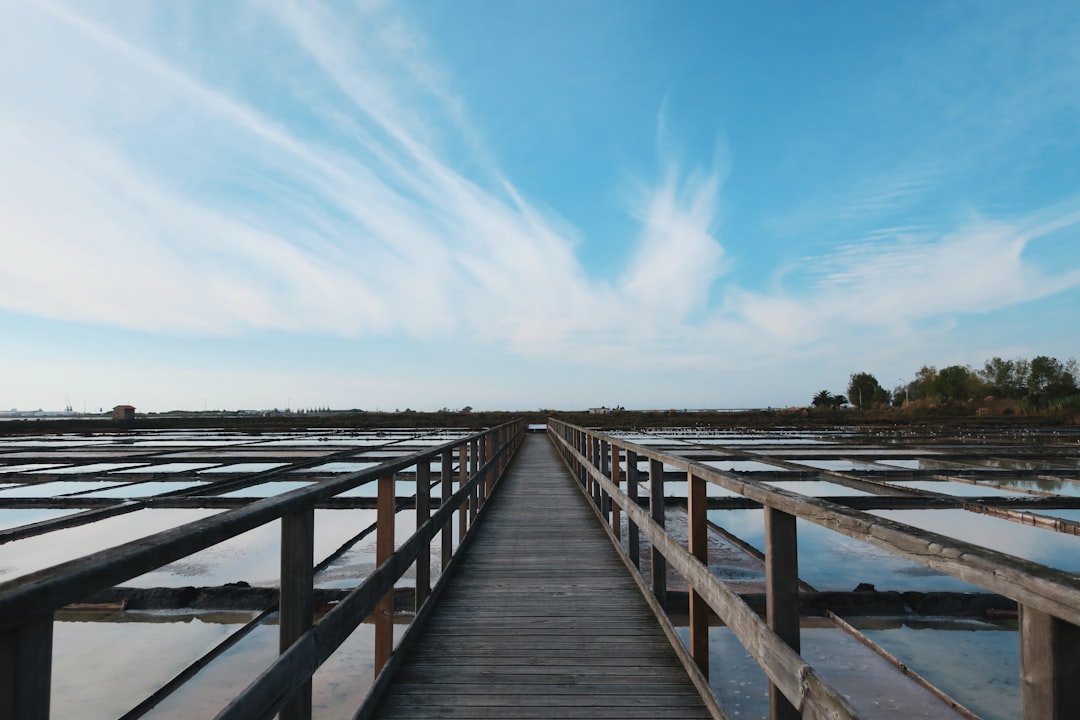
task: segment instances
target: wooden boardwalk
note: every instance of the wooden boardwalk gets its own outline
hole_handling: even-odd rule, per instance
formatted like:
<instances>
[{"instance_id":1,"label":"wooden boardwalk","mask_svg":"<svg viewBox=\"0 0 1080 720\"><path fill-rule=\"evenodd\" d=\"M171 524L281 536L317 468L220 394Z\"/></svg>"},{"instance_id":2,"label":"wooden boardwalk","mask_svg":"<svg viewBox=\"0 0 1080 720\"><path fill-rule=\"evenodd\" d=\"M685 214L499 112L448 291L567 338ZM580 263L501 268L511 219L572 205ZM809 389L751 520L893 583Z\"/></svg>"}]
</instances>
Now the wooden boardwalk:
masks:
<instances>
[{"instance_id":1,"label":"wooden boardwalk","mask_svg":"<svg viewBox=\"0 0 1080 720\"><path fill-rule=\"evenodd\" d=\"M711 717L658 623L568 471L544 436L529 434L487 508L472 541L405 663L394 678L375 714L379 718L704 718Z\"/></svg>"}]
</instances>

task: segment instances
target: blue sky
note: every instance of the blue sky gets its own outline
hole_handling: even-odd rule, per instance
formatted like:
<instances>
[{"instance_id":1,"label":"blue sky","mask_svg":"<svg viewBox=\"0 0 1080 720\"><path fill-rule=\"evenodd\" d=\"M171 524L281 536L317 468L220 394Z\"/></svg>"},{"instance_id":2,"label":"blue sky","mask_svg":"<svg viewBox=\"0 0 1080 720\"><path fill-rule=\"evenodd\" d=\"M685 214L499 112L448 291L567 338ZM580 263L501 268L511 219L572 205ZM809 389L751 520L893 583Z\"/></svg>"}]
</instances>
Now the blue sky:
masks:
<instances>
[{"instance_id":1,"label":"blue sky","mask_svg":"<svg viewBox=\"0 0 1080 720\"><path fill-rule=\"evenodd\" d=\"M980 364L990 356L1077 355L1076 315L1080 304L1080 5L1061 2L539 2L167 2L12 0L0 10L0 408L103 407L126 401L143 410L292 407L537 409L622 405L633 408L782 406L806 404L817 389L843 390L851 372L872 371L887 388L911 378L920 365Z\"/></svg>"}]
</instances>

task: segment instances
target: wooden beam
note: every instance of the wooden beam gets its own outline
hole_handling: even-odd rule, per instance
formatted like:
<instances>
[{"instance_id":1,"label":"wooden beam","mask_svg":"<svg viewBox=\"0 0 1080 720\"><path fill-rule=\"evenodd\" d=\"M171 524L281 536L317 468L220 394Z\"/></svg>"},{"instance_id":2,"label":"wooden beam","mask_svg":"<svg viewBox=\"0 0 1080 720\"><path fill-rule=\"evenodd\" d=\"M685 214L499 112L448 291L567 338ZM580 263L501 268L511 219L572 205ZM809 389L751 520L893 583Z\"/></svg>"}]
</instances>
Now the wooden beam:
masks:
<instances>
[{"instance_id":1,"label":"wooden beam","mask_svg":"<svg viewBox=\"0 0 1080 720\"><path fill-rule=\"evenodd\" d=\"M452 450L446 448L441 455L441 502L440 507L448 503L453 493L453 457ZM441 535L441 569L445 573L453 553L453 521L452 516L444 525Z\"/></svg>"},{"instance_id":2,"label":"wooden beam","mask_svg":"<svg viewBox=\"0 0 1080 720\"><path fill-rule=\"evenodd\" d=\"M312 627L313 613L314 508L309 508L283 516L281 523L281 572L279 598L279 653L284 653ZM312 709L311 682L307 681L281 709L280 720L310 720Z\"/></svg>"},{"instance_id":3,"label":"wooden beam","mask_svg":"<svg viewBox=\"0 0 1080 720\"><path fill-rule=\"evenodd\" d=\"M766 581L766 610L768 626L778 637L789 645L796 653L800 652L800 625L798 586L798 563L796 517L767 506L764 510ZM770 719L775 720L799 720L801 713L788 701L774 684L770 683Z\"/></svg>"},{"instance_id":4,"label":"wooden beam","mask_svg":"<svg viewBox=\"0 0 1080 720\"><path fill-rule=\"evenodd\" d=\"M650 458L649 465L650 509L651 520L662 530L666 524L663 469L663 462ZM652 586L654 595L662 606L665 604L667 592L666 577L666 558L654 544L651 549L651 564Z\"/></svg>"},{"instance_id":5,"label":"wooden beam","mask_svg":"<svg viewBox=\"0 0 1080 720\"><path fill-rule=\"evenodd\" d=\"M415 482L416 488L416 522L415 527L420 528L430 517L430 461L418 462ZM415 598L414 607L417 612L422 605L430 592L431 580L430 544L424 544L421 548L416 563Z\"/></svg>"},{"instance_id":6,"label":"wooden beam","mask_svg":"<svg viewBox=\"0 0 1080 720\"><path fill-rule=\"evenodd\" d=\"M394 474L382 476L378 480L378 492L379 504L377 512L377 534L376 565L381 566L394 553L395 535L395 507L394 503L395 487ZM377 604L374 613L375 635L374 675L378 674L389 658L393 647L393 590L382 597Z\"/></svg>"},{"instance_id":7,"label":"wooden beam","mask_svg":"<svg viewBox=\"0 0 1080 720\"><path fill-rule=\"evenodd\" d=\"M616 487L620 487L621 479L620 448L612 442L610 445L610 475L612 482ZM609 502L611 505L611 526L616 538L619 538L621 543L621 523L619 505L609 496Z\"/></svg>"},{"instance_id":8,"label":"wooden beam","mask_svg":"<svg viewBox=\"0 0 1080 720\"><path fill-rule=\"evenodd\" d=\"M1022 717L1026 720L1069 720L1076 718L1080 702L1080 628L1043 612L1021 605L1020 613L1021 668L1022 690Z\"/></svg>"},{"instance_id":9,"label":"wooden beam","mask_svg":"<svg viewBox=\"0 0 1080 720\"><path fill-rule=\"evenodd\" d=\"M638 504L638 491L639 475L636 453L628 450L626 454L627 472L627 494L633 504ZM628 554L635 567L640 570L640 545L639 530L637 524L628 518Z\"/></svg>"},{"instance_id":10,"label":"wooden beam","mask_svg":"<svg viewBox=\"0 0 1080 720\"><path fill-rule=\"evenodd\" d=\"M0 720L48 720L50 711L51 675L53 637L53 620L51 613L28 620L22 625L0 632Z\"/></svg>"},{"instance_id":11,"label":"wooden beam","mask_svg":"<svg viewBox=\"0 0 1080 720\"><path fill-rule=\"evenodd\" d=\"M707 568L708 564L708 551L706 491L706 481L690 472L687 477L688 485L688 549L690 554ZM690 633L690 652L705 677L709 677L709 644L708 631L710 610L704 599L691 582L690 587L690 611L689 615Z\"/></svg>"}]
</instances>

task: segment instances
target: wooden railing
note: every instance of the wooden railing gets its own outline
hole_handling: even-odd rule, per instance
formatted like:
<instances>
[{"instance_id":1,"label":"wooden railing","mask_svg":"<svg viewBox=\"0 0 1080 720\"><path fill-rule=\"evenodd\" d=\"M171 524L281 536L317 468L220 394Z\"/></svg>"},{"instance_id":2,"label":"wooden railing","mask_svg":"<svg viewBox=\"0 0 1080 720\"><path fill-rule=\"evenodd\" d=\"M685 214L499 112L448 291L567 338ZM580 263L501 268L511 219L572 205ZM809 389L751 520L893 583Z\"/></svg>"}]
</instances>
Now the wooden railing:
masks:
<instances>
[{"instance_id":1,"label":"wooden railing","mask_svg":"<svg viewBox=\"0 0 1080 720\"><path fill-rule=\"evenodd\" d=\"M708 617L711 610L727 625L770 679L770 717L777 719L804 717L854 718L857 711L800 656L796 518L875 545L902 557L1016 600L1019 604L1023 717L1027 720L1062 720L1075 717L1080 699L1080 578L1053 568L818 499L778 489L674 455L668 454L551 418L547 424L561 454L617 539L621 536L621 514L627 516L627 554L632 565L638 566L641 533L651 542L651 590L661 605L666 597L666 568L669 563L690 585L690 657L708 677ZM762 620L735 593L708 572L706 483L713 483L763 505L765 518L766 620ZM672 537L664 528L664 464L687 474L688 548ZM638 503L638 462L649 460L649 510Z\"/></svg>"},{"instance_id":2,"label":"wooden railing","mask_svg":"<svg viewBox=\"0 0 1080 720\"><path fill-rule=\"evenodd\" d=\"M444 572L454 553L453 513L459 513L458 547L524 436L525 423L516 421L354 473L255 502L239 508L48 568L0 585L0 720L43 720L49 717L52 659L53 612L64 606L277 519L281 519L281 570L279 611L280 657L219 714L219 718L268 718L279 712L284 720L311 718L311 676L365 618L374 613L376 675L392 654L393 585L415 563L417 612L430 594L430 543L439 534ZM317 503L375 479L378 483L377 538L377 570L313 625L314 509ZM395 473L415 464L417 531L394 550ZM441 500L437 511L431 515L431 461L441 461Z\"/></svg>"}]
</instances>

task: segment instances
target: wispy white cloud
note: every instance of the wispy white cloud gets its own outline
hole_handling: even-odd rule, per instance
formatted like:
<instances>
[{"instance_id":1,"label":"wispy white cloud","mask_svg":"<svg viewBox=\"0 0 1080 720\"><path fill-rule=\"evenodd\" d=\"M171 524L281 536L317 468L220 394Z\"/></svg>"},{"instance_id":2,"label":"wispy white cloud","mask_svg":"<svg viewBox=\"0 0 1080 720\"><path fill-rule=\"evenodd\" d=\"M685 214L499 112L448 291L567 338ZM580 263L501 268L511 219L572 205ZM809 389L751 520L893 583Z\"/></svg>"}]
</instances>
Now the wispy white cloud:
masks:
<instances>
[{"instance_id":1,"label":"wispy white cloud","mask_svg":"<svg viewBox=\"0 0 1080 720\"><path fill-rule=\"evenodd\" d=\"M768 291L745 289L731 271L734 246L721 235L724 163L686 172L662 150L659 181L645 184L627 210L641 225L616 280L590 279L579 258L579 233L517 189L485 148L449 72L428 56L425 40L390 4L367 3L354 16L337 6L279 0L246 7L286 67L303 68L304 88L266 78L261 95L248 94L154 52L157 36L127 36L62 4L37 3L9 11L6 34L40 33L16 54L0 55L7 99L0 125L1 306L23 312L166 334L224 335L267 329L354 337L405 335L422 341L464 337L498 350L590 363L659 368L714 367L843 338L868 328L885 337L930 318L991 310L1080 285L1079 270L1038 271L1024 251L1046 233L1080 226L1080 217L1066 209L1038 223L981 221L947 232L928 227L890 227L805 262L792 276ZM861 217L886 215L927 190L925 173L880 180L840 209ZM28 65L49 78L49 89L16 71ZM69 56L45 51L58 43L78 46ZM89 82L78 66L98 68L96 86ZM244 53L240 40L220 52ZM671 132L661 112L660 135Z\"/></svg>"}]
</instances>

